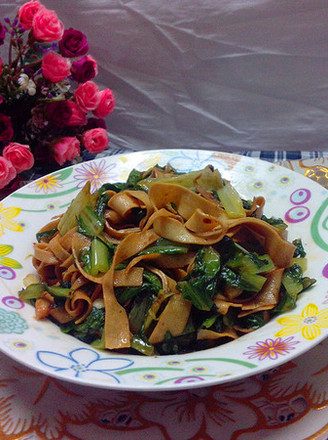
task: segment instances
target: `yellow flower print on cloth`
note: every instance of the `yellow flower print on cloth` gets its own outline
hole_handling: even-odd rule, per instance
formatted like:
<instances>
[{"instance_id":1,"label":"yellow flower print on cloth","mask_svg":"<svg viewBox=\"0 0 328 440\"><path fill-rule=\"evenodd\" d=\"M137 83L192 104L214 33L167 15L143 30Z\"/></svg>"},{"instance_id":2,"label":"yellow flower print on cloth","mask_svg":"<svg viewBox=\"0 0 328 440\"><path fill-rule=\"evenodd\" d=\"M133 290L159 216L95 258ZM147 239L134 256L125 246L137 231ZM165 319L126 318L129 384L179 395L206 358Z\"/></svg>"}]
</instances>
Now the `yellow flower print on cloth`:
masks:
<instances>
[{"instance_id":1,"label":"yellow flower print on cloth","mask_svg":"<svg viewBox=\"0 0 328 440\"><path fill-rule=\"evenodd\" d=\"M0 236L2 236L4 232L4 229L8 229L17 232L21 232L23 231L23 227L18 223L12 219L18 215L21 211L21 208L16 207L12 207L4 208L2 203L0 203Z\"/></svg>"},{"instance_id":2,"label":"yellow flower print on cloth","mask_svg":"<svg viewBox=\"0 0 328 440\"><path fill-rule=\"evenodd\" d=\"M300 332L305 339L309 340L313 340L321 335L321 328L328 328L328 308L319 311L318 306L311 303L306 306L302 311L301 315L289 315L279 318L276 320L278 324L285 326L286 327L275 334L276 337L280 337L293 335Z\"/></svg>"}]
</instances>

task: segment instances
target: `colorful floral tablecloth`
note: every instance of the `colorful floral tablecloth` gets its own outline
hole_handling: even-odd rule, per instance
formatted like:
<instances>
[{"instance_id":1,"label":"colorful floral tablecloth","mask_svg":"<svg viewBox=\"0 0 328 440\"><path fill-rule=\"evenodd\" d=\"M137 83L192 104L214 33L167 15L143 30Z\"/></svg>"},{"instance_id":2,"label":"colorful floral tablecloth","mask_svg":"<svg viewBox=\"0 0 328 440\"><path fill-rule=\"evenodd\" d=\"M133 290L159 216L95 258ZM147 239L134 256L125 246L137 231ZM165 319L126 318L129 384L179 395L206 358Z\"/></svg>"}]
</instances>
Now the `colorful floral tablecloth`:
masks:
<instances>
[{"instance_id":1,"label":"colorful floral tablecloth","mask_svg":"<svg viewBox=\"0 0 328 440\"><path fill-rule=\"evenodd\" d=\"M207 440L211 439L226 440L288 439L299 440L328 440L328 339L310 351L290 362L259 375L253 376L244 380L206 388L197 388L186 391L151 393L103 390L59 381L31 370L17 363L4 355L0 354L0 440L74 440L109 439L136 440L140 439L165 440ZM281 160L280 164L303 174L328 188L328 160L325 156L312 159Z\"/></svg>"}]
</instances>

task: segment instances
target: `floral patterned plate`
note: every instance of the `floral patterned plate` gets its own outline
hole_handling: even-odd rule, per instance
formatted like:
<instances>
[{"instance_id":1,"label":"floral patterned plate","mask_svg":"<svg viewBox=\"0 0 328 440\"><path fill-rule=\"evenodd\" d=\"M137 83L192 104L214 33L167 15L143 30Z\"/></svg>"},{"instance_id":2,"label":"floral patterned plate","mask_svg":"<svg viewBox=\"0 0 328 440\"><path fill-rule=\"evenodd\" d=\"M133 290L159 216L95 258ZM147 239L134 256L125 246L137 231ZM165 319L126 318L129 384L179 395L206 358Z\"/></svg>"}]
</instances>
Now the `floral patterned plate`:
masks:
<instances>
[{"instance_id":1,"label":"floral patterned plate","mask_svg":"<svg viewBox=\"0 0 328 440\"><path fill-rule=\"evenodd\" d=\"M5 354L34 369L57 378L86 385L127 390L164 390L198 387L222 383L255 374L278 365L308 350L328 335L328 204L327 191L316 183L292 171L270 163L246 157L217 152L189 150L155 150L101 158L63 169L29 184L2 201L0 208L0 348ZM185 172L212 164L219 169L224 177L229 179L243 197L248 198L262 194L266 199L265 215L283 218L289 225L289 239L301 237L308 253L308 275L317 279L316 285L300 295L296 308L290 312L274 319L260 329L219 347L184 355L147 357L117 354L109 351L98 351L70 336L62 334L57 326L49 321L38 321L34 319L34 308L19 301L17 293L25 275L32 272L31 253L36 231L54 216L63 212L87 180L91 182L93 190L106 181L124 181L132 168L146 169L158 163L163 164L168 162L179 170Z\"/></svg>"}]
</instances>

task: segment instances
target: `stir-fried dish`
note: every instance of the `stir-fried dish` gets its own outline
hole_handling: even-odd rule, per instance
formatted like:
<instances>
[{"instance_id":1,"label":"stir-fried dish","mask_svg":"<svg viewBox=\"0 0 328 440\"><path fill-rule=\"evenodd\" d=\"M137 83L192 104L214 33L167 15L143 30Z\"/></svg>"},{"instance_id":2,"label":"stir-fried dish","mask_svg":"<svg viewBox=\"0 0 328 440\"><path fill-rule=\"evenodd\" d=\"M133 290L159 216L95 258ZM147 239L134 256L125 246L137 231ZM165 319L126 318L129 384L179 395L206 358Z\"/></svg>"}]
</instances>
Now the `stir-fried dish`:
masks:
<instances>
[{"instance_id":1,"label":"stir-fried dish","mask_svg":"<svg viewBox=\"0 0 328 440\"><path fill-rule=\"evenodd\" d=\"M306 256L301 240L287 241L286 224L280 219L263 216L264 197L256 197L252 200L243 200L227 180L223 179L218 171L211 166L198 171L182 174L167 165L163 167L157 166L144 172L133 170L125 183L107 183L91 195L88 183L80 192L63 215L54 219L37 233L37 241L34 245L33 263L38 275L29 274L24 281L25 287L19 293L21 299L35 304L36 319L49 318L59 325L62 331L96 347L114 350L127 350L148 355L180 353L212 347L235 339L264 325L274 315L294 308L299 294L316 281L302 275L306 268Z\"/></svg>"}]
</instances>

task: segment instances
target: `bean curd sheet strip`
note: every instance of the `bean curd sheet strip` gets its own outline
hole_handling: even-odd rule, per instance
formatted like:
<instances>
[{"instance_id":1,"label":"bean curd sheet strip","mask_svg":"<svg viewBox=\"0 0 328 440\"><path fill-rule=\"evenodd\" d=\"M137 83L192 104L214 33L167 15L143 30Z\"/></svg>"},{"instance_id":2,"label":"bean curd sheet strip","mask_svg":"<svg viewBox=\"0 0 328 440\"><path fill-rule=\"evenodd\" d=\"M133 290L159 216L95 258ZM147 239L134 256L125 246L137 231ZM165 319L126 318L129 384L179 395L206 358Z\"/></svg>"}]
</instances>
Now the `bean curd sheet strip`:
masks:
<instances>
[{"instance_id":1,"label":"bean curd sheet strip","mask_svg":"<svg viewBox=\"0 0 328 440\"><path fill-rule=\"evenodd\" d=\"M247 227L251 232L253 231L263 237L264 247L277 267L285 268L290 266L295 250L295 246L282 238L277 229L265 222L259 219L251 217L247 217L246 219L237 220L229 225L229 233L233 236L234 232L238 226Z\"/></svg>"},{"instance_id":2,"label":"bean curd sheet strip","mask_svg":"<svg viewBox=\"0 0 328 440\"><path fill-rule=\"evenodd\" d=\"M120 263L131 257L144 249L156 241L160 237L151 230L143 232L131 234L124 238L118 246L116 250L112 264L110 269L104 277L102 282L103 288L103 292L106 315L104 333L105 331L105 347L111 349L130 347L131 343L130 336L129 322L126 311L117 301L114 290L114 283L115 267Z\"/></svg>"}]
</instances>

